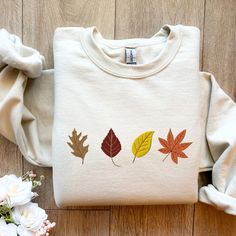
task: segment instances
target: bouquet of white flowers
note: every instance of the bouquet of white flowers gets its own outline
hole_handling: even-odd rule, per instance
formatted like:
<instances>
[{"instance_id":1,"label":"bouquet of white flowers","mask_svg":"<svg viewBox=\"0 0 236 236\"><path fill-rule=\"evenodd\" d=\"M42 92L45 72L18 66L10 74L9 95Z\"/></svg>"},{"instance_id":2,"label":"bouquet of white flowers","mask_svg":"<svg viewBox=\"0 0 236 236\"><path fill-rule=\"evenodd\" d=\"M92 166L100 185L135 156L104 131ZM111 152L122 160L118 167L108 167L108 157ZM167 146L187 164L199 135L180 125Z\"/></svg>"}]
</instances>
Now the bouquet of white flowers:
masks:
<instances>
[{"instance_id":1,"label":"bouquet of white flowers","mask_svg":"<svg viewBox=\"0 0 236 236\"><path fill-rule=\"evenodd\" d=\"M36 176L31 170L24 175L22 177L18 177L14 175L7 175L0 178L0 236L48 236L51 229L55 227L55 222L51 223L47 218L48 217L44 209L40 208L37 204L30 201L39 195L35 192L33 192L36 187L41 186L42 180L45 178L41 175L39 180L36 180Z\"/></svg>"}]
</instances>

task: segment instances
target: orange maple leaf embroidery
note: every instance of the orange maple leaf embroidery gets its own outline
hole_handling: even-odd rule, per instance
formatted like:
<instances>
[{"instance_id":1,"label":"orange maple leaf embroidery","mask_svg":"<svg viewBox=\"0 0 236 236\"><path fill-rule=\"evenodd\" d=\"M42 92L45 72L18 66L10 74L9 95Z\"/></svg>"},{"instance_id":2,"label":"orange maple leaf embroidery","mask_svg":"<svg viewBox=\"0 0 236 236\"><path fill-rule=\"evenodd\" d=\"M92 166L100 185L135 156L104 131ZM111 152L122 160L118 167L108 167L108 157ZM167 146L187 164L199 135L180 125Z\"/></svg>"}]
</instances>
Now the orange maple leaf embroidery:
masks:
<instances>
[{"instance_id":1,"label":"orange maple leaf embroidery","mask_svg":"<svg viewBox=\"0 0 236 236\"><path fill-rule=\"evenodd\" d=\"M174 138L171 129L170 129L168 134L167 136L167 140L164 139L159 137L159 139L158 137L160 144L164 147L158 150L164 154L167 154L163 161L171 154L171 158L177 165L178 163L178 158L188 158L188 156L182 151L184 150L192 144L192 142L190 142L180 143L182 142L184 138L186 133L186 129L185 129L182 131Z\"/></svg>"}]
</instances>

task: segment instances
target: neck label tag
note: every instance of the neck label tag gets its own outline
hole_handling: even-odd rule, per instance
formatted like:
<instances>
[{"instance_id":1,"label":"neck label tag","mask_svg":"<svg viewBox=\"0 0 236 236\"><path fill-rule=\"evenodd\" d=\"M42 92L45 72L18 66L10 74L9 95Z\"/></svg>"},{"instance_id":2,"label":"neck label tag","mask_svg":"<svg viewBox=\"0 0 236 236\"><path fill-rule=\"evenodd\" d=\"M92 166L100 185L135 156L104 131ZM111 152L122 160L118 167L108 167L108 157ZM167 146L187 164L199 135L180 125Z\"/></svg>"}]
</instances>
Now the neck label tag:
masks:
<instances>
[{"instance_id":1,"label":"neck label tag","mask_svg":"<svg viewBox=\"0 0 236 236\"><path fill-rule=\"evenodd\" d=\"M137 64L136 59L136 49L134 48L126 47L125 50L125 56L126 64Z\"/></svg>"}]
</instances>

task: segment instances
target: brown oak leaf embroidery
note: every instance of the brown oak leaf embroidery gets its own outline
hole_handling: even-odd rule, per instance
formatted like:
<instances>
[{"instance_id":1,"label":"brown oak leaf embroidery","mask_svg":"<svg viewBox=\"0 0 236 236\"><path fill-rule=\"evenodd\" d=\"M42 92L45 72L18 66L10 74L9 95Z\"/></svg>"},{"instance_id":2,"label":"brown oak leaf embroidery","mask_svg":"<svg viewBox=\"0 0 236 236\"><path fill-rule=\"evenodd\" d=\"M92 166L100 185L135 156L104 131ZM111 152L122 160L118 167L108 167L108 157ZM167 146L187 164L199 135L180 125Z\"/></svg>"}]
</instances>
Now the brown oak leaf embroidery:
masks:
<instances>
[{"instance_id":1,"label":"brown oak leaf embroidery","mask_svg":"<svg viewBox=\"0 0 236 236\"><path fill-rule=\"evenodd\" d=\"M120 166L116 164L113 159L121 150L121 145L119 140L112 129L113 128L111 128L106 136L103 141L101 145L101 148L104 153L111 158L112 162L115 166L119 167Z\"/></svg>"},{"instance_id":2,"label":"brown oak leaf embroidery","mask_svg":"<svg viewBox=\"0 0 236 236\"><path fill-rule=\"evenodd\" d=\"M171 154L171 160L177 164L178 164L178 158L188 158L188 156L182 151L184 150L192 144L192 142L182 142L184 138L186 133L186 129L185 129L182 131L174 138L171 129L170 129L166 140L162 138L158 137L160 144L164 147L158 150L164 154L167 154L163 161Z\"/></svg>"},{"instance_id":3,"label":"brown oak leaf embroidery","mask_svg":"<svg viewBox=\"0 0 236 236\"><path fill-rule=\"evenodd\" d=\"M79 157L82 159L82 164L84 164L84 160L85 156L88 151L89 144L85 146L83 145L86 139L87 139L87 135L82 136L82 135L81 131L78 135L76 129L74 129L71 136L69 136L71 142L72 143L68 142L67 143L71 148L73 151L71 152L74 156Z\"/></svg>"}]
</instances>

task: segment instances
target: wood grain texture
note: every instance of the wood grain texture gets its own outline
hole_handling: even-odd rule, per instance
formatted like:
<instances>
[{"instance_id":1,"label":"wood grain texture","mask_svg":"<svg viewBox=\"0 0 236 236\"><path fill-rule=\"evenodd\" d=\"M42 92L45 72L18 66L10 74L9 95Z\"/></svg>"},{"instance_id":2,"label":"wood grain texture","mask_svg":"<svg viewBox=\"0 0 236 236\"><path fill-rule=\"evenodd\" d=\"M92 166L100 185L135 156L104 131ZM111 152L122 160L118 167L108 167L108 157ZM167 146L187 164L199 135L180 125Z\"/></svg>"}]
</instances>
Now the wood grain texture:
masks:
<instances>
[{"instance_id":1,"label":"wood grain texture","mask_svg":"<svg viewBox=\"0 0 236 236\"><path fill-rule=\"evenodd\" d=\"M57 210L51 210L47 212L50 218L57 222L57 226L53 233L49 235L54 236L109 236L109 211L89 211Z\"/></svg>"},{"instance_id":2,"label":"wood grain texture","mask_svg":"<svg viewBox=\"0 0 236 236\"><path fill-rule=\"evenodd\" d=\"M12 1L6 0L0 0L0 6L2 10L0 16L0 28L4 28L8 30L9 32L17 35L20 37L22 37L22 0L10 0Z\"/></svg>"},{"instance_id":3,"label":"wood grain texture","mask_svg":"<svg viewBox=\"0 0 236 236\"><path fill-rule=\"evenodd\" d=\"M236 234L236 217L231 215L225 214L225 213L205 204L201 203L197 203L199 204L196 204L195 214L194 231L194 236L235 236Z\"/></svg>"},{"instance_id":4,"label":"wood grain texture","mask_svg":"<svg viewBox=\"0 0 236 236\"><path fill-rule=\"evenodd\" d=\"M17 146L14 144L10 142L2 136L0 134L0 176L7 174L14 174L21 175L22 173L22 159L21 154ZM2 10L0 16L0 28L5 28L10 32L22 37L22 4L21 0L14 0L10 1L6 0L0 0L0 6Z\"/></svg>"},{"instance_id":5,"label":"wood grain texture","mask_svg":"<svg viewBox=\"0 0 236 236\"><path fill-rule=\"evenodd\" d=\"M203 69L214 74L218 82L227 93L236 101L236 48L235 44L236 40L236 0L227 0L226 2L219 0L207 0L206 3L205 16L204 39L203 64Z\"/></svg>"},{"instance_id":6,"label":"wood grain texture","mask_svg":"<svg viewBox=\"0 0 236 236\"><path fill-rule=\"evenodd\" d=\"M171 236L187 236L192 235L193 215L193 206L189 205L175 205L171 206L153 206L119 207L111 207L111 236L124 236L122 235L131 236Z\"/></svg>"}]
</instances>

